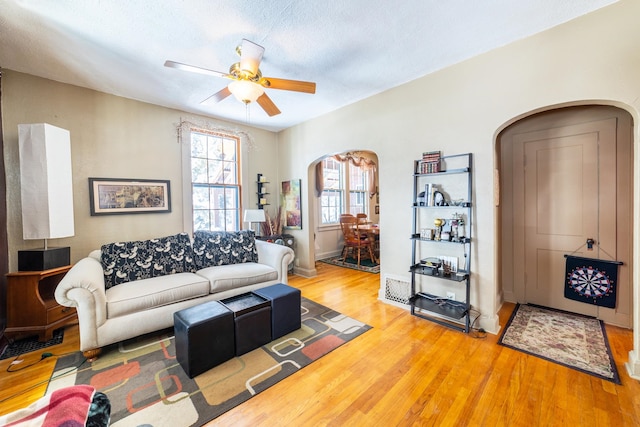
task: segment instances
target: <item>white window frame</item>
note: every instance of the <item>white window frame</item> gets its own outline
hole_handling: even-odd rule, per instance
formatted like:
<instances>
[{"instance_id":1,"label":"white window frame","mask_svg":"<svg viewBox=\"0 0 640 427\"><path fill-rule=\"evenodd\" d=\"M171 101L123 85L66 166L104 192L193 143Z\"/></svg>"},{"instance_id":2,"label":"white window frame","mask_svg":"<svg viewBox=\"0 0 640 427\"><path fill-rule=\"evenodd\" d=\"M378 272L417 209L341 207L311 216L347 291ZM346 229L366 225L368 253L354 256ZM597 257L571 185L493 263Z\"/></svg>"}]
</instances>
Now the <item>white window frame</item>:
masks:
<instances>
[{"instance_id":1,"label":"white window frame","mask_svg":"<svg viewBox=\"0 0 640 427\"><path fill-rule=\"evenodd\" d=\"M340 165L339 172L339 189L325 189L319 199L318 204L318 217L320 218L319 227L328 227L338 225L340 214L345 213L350 213L355 214L360 212L351 212L351 208L354 206L351 199L356 193L361 195L363 203L362 209L365 214L369 215L369 205L368 201L369 185L368 175L369 171L363 169L362 174L363 182L361 183L363 188L352 188L350 180L351 174L349 172L350 168L357 168L362 169L348 161L346 162L340 162L333 160ZM340 205L336 216L335 221L325 222L324 210L328 207L322 205L322 201L325 192L339 193ZM322 159L323 163L330 158Z\"/></svg>"},{"instance_id":2,"label":"white window frame","mask_svg":"<svg viewBox=\"0 0 640 427\"><path fill-rule=\"evenodd\" d=\"M211 188L226 188L236 190L235 206L230 209L222 209L228 211L234 211L235 219L230 223L235 223L235 230L233 230L227 220L224 224L226 231L235 231L242 229L243 225L241 216L242 210L242 174L241 161L243 156L240 137L231 133L227 133L221 130L211 131L195 127L181 130L183 176L183 223L185 231L193 233L195 226L193 191L194 186L207 186ZM201 134L209 136L220 137L235 141L236 152L235 169L236 181L234 184L230 183L196 183L192 182L192 170L191 143L193 134Z\"/></svg>"},{"instance_id":3,"label":"white window frame","mask_svg":"<svg viewBox=\"0 0 640 427\"><path fill-rule=\"evenodd\" d=\"M333 188L333 186L326 186L326 180L334 178L326 176L323 172L323 178L325 181L325 188L319 199L319 210L320 226L333 225L338 223L340 214L344 211L346 196L345 198L344 169L344 163L342 163L330 158L322 159L323 169L325 162L332 160L338 167L338 175L337 179L338 183L337 188ZM336 202L332 204L323 205L323 198L329 197L329 200ZM327 214L326 210L335 211L335 216L330 212ZM329 194L332 196L325 196L325 193ZM331 221L332 216L336 217ZM324 220L328 217L328 221Z\"/></svg>"},{"instance_id":4,"label":"white window frame","mask_svg":"<svg viewBox=\"0 0 640 427\"><path fill-rule=\"evenodd\" d=\"M368 176L369 172L361 167L355 166L349 162L346 162L346 169L350 172L347 174L348 180L348 195L349 199L347 204L348 208L348 213L355 215L359 213L369 214L369 209L368 196L369 192L368 183L369 183ZM362 182L356 183L352 182L352 169L360 169ZM356 204L355 200L360 200L362 204Z\"/></svg>"}]
</instances>

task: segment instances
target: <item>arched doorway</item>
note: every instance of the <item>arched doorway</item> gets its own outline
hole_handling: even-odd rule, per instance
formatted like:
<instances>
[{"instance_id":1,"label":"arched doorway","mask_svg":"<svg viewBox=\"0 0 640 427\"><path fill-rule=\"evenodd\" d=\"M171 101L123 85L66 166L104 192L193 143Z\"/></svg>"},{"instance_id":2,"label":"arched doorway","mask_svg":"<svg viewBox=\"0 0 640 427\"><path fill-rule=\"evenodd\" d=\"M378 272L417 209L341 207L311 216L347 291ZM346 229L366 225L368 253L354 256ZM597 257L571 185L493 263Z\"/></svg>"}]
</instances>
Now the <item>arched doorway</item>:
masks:
<instances>
[{"instance_id":1,"label":"arched doorway","mask_svg":"<svg viewBox=\"0 0 640 427\"><path fill-rule=\"evenodd\" d=\"M336 158L332 179L344 181L336 187L334 194L343 194L339 197L345 205L338 209L341 213L366 213L370 222L379 223L378 167L378 156L373 152L366 150L349 150L338 154L327 154L311 164L309 173L310 181L314 183L315 193L309 195L310 221L313 225L314 232L313 257L317 260L341 254L343 245L341 229L336 217L332 224L331 215L326 215L326 207L322 207L322 198L318 193L318 188L324 187L315 185L317 180L324 178L317 173L317 167L326 159Z\"/></svg>"},{"instance_id":2,"label":"arched doorway","mask_svg":"<svg viewBox=\"0 0 640 427\"><path fill-rule=\"evenodd\" d=\"M632 242L633 220L633 161L632 118L625 110L607 106L581 106L554 109L531 115L512 124L500 133L497 144L501 197L498 213L500 236L499 268L502 296L505 301L537 304L595 316L609 323L629 328L633 325ZM572 253L591 258L616 259L624 263L619 270L616 307L612 309L570 301L564 298L564 255ZM585 237L593 237L597 243L591 251L586 246Z\"/></svg>"}]
</instances>

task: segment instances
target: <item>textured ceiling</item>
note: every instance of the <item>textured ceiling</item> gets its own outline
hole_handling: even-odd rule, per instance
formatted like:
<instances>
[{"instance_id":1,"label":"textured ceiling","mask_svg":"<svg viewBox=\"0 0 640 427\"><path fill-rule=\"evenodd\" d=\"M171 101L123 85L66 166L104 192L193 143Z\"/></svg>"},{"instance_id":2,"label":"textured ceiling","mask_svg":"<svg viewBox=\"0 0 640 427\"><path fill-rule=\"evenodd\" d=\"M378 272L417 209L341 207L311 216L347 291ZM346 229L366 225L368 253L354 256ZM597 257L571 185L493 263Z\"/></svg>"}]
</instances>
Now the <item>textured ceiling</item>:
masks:
<instances>
[{"instance_id":1,"label":"textured ceiling","mask_svg":"<svg viewBox=\"0 0 640 427\"><path fill-rule=\"evenodd\" d=\"M560 24L612 3L617 0L405 0L398 2L379 0L232 0L56 0L0 0L0 67L125 97L236 122L276 131L292 126L477 55ZM224 72L237 60L235 48L245 38L263 46L265 52L260 68L265 76L317 82L316 95L269 89L267 93L283 113L270 118L256 105L251 104L248 118L244 105L232 97L212 106L199 103L228 84L229 80L163 67L166 59Z\"/></svg>"}]
</instances>

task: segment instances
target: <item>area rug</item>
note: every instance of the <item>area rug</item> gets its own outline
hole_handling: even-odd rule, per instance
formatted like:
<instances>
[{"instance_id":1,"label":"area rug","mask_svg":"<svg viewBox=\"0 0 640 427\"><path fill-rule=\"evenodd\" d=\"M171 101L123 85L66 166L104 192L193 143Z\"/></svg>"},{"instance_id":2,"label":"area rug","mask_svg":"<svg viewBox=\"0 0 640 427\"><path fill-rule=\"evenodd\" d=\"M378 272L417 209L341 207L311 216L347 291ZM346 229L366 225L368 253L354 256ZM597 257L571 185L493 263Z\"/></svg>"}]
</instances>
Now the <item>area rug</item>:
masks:
<instances>
[{"instance_id":1,"label":"area rug","mask_svg":"<svg viewBox=\"0 0 640 427\"><path fill-rule=\"evenodd\" d=\"M618 372L610 349L603 321L591 317L529 304L522 305L518 304L515 309L499 341L500 344L541 358L615 383L620 384Z\"/></svg>"},{"instance_id":2,"label":"area rug","mask_svg":"<svg viewBox=\"0 0 640 427\"><path fill-rule=\"evenodd\" d=\"M23 339L17 340L9 344L0 355L0 360L18 356L22 354L40 350L55 345L62 343L64 336L64 328L60 328L54 331L51 339L45 342L39 342L37 336L28 337Z\"/></svg>"},{"instance_id":3,"label":"area rug","mask_svg":"<svg viewBox=\"0 0 640 427\"><path fill-rule=\"evenodd\" d=\"M379 274L380 270L380 265L368 259L361 259L360 266L357 265L357 260L351 257L347 257L345 261L342 261L342 256L337 256L329 258L318 260L325 263L342 267L354 269L371 273Z\"/></svg>"},{"instance_id":4,"label":"area rug","mask_svg":"<svg viewBox=\"0 0 640 427\"><path fill-rule=\"evenodd\" d=\"M61 358L57 363L48 386L47 393L66 386L78 384L89 384L108 396L112 406L111 418L112 426L200 426L247 400L349 341L359 336L372 327L307 299L302 298L302 328L260 348L230 360L190 380L176 360L173 329L167 330L105 348L100 358L92 363L85 362L80 352ZM302 381L291 383L291 387L304 386Z\"/></svg>"}]
</instances>

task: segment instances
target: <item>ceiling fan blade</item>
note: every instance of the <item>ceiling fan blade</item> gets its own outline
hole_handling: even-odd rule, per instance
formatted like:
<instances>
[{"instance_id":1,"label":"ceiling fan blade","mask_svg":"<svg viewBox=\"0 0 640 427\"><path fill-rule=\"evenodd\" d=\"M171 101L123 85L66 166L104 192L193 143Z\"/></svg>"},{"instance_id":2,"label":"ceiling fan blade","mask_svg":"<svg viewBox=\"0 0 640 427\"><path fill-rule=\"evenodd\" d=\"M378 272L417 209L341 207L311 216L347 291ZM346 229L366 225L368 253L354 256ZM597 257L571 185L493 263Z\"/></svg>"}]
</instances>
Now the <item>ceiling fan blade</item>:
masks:
<instances>
[{"instance_id":1,"label":"ceiling fan blade","mask_svg":"<svg viewBox=\"0 0 640 427\"><path fill-rule=\"evenodd\" d=\"M241 70L250 72L253 77L258 73L258 69L263 56L264 51L263 47L243 38L241 46L239 46L240 60L240 66Z\"/></svg>"},{"instance_id":2,"label":"ceiling fan blade","mask_svg":"<svg viewBox=\"0 0 640 427\"><path fill-rule=\"evenodd\" d=\"M201 102L201 104L212 104L217 103L221 101L230 95L231 95L231 91L229 90L227 86L224 87L224 88L206 99Z\"/></svg>"},{"instance_id":3,"label":"ceiling fan blade","mask_svg":"<svg viewBox=\"0 0 640 427\"><path fill-rule=\"evenodd\" d=\"M282 113L276 106L266 93L262 93L264 94L257 98L257 102L270 117Z\"/></svg>"},{"instance_id":4,"label":"ceiling fan blade","mask_svg":"<svg viewBox=\"0 0 640 427\"><path fill-rule=\"evenodd\" d=\"M230 77L228 73L221 72L207 69L195 66L185 64L173 61L168 60L163 64L167 67L174 68L186 71L198 73L208 75L212 75L218 77L223 77L227 78Z\"/></svg>"},{"instance_id":5,"label":"ceiling fan blade","mask_svg":"<svg viewBox=\"0 0 640 427\"><path fill-rule=\"evenodd\" d=\"M266 83L263 83L263 86L273 89L276 89L294 91L315 94L316 88L316 83L311 82L283 79L267 77L261 80Z\"/></svg>"}]
</instances>

